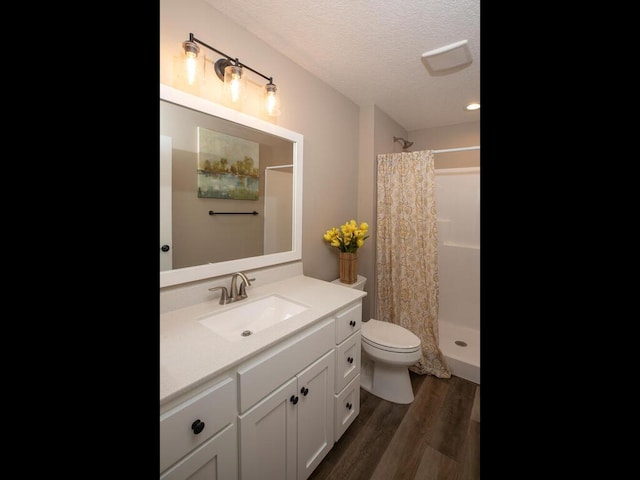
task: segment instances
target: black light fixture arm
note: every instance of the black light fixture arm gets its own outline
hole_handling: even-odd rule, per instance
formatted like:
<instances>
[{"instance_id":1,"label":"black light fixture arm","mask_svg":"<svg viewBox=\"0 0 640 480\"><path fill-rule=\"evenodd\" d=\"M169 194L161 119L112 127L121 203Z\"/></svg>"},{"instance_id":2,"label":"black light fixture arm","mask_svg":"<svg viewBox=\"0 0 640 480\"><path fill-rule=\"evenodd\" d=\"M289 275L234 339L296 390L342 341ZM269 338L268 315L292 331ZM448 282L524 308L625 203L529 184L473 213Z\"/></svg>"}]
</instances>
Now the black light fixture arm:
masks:
<instances>
[{"instance_id":1,"label":"black light fixture arm","mask_svg":"<svg viewBox=\"0 0 640 480\"><path fill-rule=\"evenodd\" d=\"M269 77L252 68L247 65L242 63L236 58L234 58L219 50L203 42L195 37L193 33L189 33L189 41L197 43L225 57L230 61L234 63L236 66L240 66L249 70L265 79L269 81L269 84L272 84L272 77Z\"/></svg>"}]
</instances>

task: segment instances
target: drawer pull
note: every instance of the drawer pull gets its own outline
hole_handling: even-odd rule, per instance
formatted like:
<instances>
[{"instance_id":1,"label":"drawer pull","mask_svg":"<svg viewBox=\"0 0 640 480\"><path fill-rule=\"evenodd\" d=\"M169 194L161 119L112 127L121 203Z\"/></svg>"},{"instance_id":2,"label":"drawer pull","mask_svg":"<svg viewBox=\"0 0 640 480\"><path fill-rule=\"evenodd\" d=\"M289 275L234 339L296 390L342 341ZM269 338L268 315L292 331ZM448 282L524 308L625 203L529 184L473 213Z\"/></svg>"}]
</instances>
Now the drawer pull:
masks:
<instances>
[{"instance_id":1,"label":"drawer pull","mask_svg":"<svg viewBox=\"0 0 640 480\"><path fill-rule=\"evenodd\" d=\"M353 320L352 319L349 323L353 328L356 324L357 323Z\"/></svg>"},{"instance_id":2,"label":"drawer pull","mask_svg":"<svg viewBox=\"0 0 640 480\"><path fill-rule=\"evenodd\" d=\"M294 405L298 403L299 397L298 397L294 395L293 394L290 398L290 400Z\"/></svg>"},{"instance_id":3,"label":"drawer pull","mask_svg":"<svg viewBox=\"0 0 640 480\"><path fill-rule=\"evenodd\" d=\"M346 407L349 411L350 409L351 411L352 405L351 403L347 403L346 406Z\"/></svg>"},{"instance_id":4,"label":"drawer pull","mask_svg":"<svg viewBox=\"0 0 640 480\"><path fill-rule=\"evenodd\" d=\"M354 360L353 357L348 357L347 359L348 363L352 364Z\"/></svg>"},{"instance_id":5,"label":"drawer pull","mask_svg":"<svg viewBox=\"0 0 640 480\"><path fill-rule=\"evenodd\" d=\"M308 394L309 390L308 388L304 387L302 388L300 393L304 396L306 396Z\"/></svg>"},{"instance_id":6,"label":"drawer pull","mask_svg":"<svg viewBox=\"0 0 640 480\"><path fill-rule=\"evenodd\" d=\"M196 419L191 426L192 429L196 435L202 432L206 424L199 419Z\"/></svg>"}]
</instances>

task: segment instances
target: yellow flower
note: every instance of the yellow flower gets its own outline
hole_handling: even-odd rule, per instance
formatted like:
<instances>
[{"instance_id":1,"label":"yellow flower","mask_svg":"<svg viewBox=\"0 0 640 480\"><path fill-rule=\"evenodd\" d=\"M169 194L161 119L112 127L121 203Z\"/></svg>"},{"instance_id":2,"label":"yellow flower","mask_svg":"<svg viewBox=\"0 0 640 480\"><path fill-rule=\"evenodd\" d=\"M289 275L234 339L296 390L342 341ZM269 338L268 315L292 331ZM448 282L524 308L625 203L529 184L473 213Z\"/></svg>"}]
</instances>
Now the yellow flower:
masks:
<instances>
[{"instance_id":1,"label":"yellow flower","mask_svg":"<svg viewBox=\"0 0 640 480\"><path fill-rule=\"evenodd\" d=\"M330 246L338 248L342 252L356 253L357 249L363 246L368 236L368 225L365 221L358 225L356 221L352 219L339 227L340 228L333 227L325 232L323 238Z\"/></svg>"}]
</instances>

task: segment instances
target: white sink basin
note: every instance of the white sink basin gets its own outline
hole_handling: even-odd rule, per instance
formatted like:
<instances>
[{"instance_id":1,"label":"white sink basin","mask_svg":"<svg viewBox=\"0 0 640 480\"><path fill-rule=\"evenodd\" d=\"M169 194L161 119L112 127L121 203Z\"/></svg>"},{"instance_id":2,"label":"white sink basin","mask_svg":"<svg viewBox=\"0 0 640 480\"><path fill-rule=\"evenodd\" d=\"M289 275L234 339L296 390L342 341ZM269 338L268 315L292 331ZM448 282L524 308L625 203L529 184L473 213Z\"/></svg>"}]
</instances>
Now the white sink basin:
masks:
<instances>
[{"instance_id":1,"label":"white sink basin","mask_svg":"<svg viewBox=\"0 0 640 480\"><path fill-rule=\"evenodd\" d=\"M202 325L229 341L238 341L243 339L292 317L308 309L307 307L277 295L273 295L256 300L246 299L238 302L237 306L232 307L227 310L207 316L199 320Z\"/></svg>"}]
</instances>

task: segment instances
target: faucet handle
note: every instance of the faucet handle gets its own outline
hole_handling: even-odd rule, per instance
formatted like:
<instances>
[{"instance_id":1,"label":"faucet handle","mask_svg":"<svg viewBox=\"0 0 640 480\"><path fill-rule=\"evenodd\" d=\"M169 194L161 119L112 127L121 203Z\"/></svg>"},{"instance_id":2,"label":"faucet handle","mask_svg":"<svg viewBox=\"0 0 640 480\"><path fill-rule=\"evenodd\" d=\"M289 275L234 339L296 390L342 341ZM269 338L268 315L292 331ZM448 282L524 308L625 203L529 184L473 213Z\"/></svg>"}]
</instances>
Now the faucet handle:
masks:
<instances>
[{"instance_id":1,"label":"faucet handle","mask_svg":"<svg viewBox=\"0 0 640 480\"><path fill-rule=\"evenodd\" d=\"M224 286L216 286L218 287L209 288L209 291L221 290L220 300L219 303L220 305L224 305L228 303L228 292L226 287Z\"/></svg>"}]
</instances>

